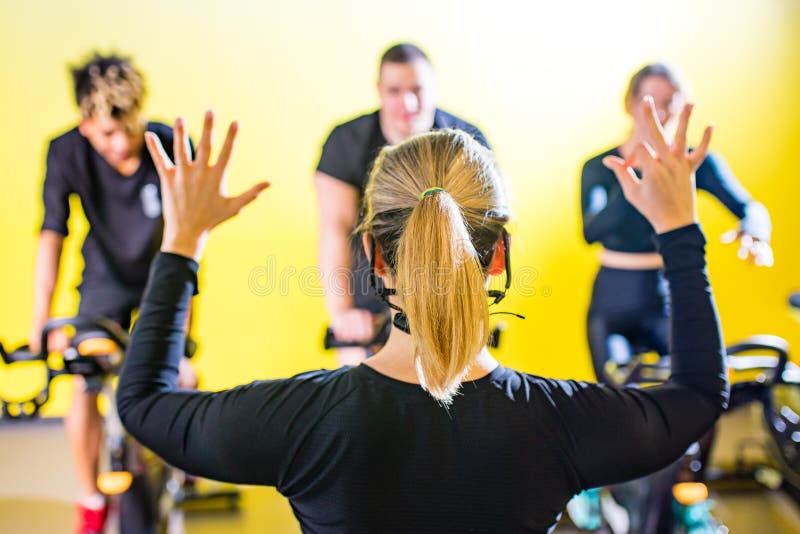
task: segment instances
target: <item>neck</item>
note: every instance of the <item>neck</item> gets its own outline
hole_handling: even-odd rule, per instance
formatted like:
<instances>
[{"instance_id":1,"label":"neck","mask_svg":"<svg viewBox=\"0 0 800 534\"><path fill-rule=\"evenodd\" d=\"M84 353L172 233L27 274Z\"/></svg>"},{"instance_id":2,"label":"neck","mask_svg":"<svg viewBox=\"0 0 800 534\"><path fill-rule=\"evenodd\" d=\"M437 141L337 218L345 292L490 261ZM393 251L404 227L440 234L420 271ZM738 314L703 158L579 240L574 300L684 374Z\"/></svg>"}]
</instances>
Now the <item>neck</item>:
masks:
<instances>
[{"instance_id":1,"label":"neck","mask_svg":"<svg viewBox=\"0 0 800 534\"><path fill-rule=\"evenodd\" d=\"M390 122L385 119L383 109L379 113L379 123L382 135L386 140L389 145L396 145L410 136L402 133L393 128L388 123Z\"/></svg>"},{"instance_id":2,"label":"neck","mask_svg":"<svg viewBox=\"0 0 800 534\"><path fill-rule=\"evenodd\" d=\"M639 135L635 129L632 129L627 138L620 146L619 149L621 156L625 159L627 159L633 151L636 146L642 139Z\"/></svg>"},{"instance_id":3,"label":"neck","mask_svg":"<svg viewBox=\"0 0 800 534\"><path fill-rule=\"evenodd\" d=\"M412 341L410 335L393 327L386 345L373 356L364 363L382 374L404 382L419 384L420 382L416 368ZM495 369L500 364L489 352L485 346L476 356L463 380L467 381L476 380L485 376Z\"/></svg>"},{"instance_id":4,"label":"neck","mask_svg":"<svg viewBox=\"0 0 800 534\"><path fill-rule=\"evenodd\" d=\"M111 166L120 174L124 176L129 176L135 173L141 163L141 150L138 150L136 153L123 161L116 163L110 163Z\"/></svg>"}]
</instances>

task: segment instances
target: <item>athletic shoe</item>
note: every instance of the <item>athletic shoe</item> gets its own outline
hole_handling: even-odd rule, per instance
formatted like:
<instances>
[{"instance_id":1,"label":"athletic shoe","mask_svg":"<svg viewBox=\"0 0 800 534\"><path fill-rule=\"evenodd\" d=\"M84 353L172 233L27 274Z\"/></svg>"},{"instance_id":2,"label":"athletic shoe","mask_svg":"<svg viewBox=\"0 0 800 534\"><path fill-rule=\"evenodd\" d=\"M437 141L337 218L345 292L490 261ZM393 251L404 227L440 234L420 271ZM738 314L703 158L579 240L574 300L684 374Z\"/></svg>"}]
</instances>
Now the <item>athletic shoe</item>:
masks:
<instances>
[{"instance_id":1,"label":"athletic shoe","mask_svg":"<svg viewBox=\"0 0 800 534\"><path fill-rule=\"evenodd\" d=\"M567 511L570 518L577 528L587 530L598 530L602 525L602 519L600 499L600 491L597 487L582 492L574 496L567 504Z\"/></svg>"},{"instance_id":2,"label":"athletic shoe","mask_svg":"<svg viewBox=\"0 0 800 534\"><path fill-rule=\"evenodd\" d=\"M96 509L88 508L79 503L76 505L77 513L77 522L75 534L103 534L108 513L108 503L104 504L102 508Z\"/></svg>"}]
</instances>

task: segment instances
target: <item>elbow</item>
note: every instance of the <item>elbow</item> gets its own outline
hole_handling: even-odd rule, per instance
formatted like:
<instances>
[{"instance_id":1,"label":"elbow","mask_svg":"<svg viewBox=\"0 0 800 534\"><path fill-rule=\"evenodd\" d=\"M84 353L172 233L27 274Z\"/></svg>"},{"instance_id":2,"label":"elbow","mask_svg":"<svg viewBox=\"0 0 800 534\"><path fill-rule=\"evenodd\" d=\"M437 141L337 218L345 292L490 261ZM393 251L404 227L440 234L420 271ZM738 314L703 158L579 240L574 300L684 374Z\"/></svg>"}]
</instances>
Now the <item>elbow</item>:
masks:
<instances>
[{"instance_id":1,"label":"elbow","mask_svg":"<svg viewBox=\"0 0 800 534\"><path fill-rule=\"evenodd\" d=\"M717 417L723 412L727 410L729 406L730 396L730 381L729 383L727 368L723 368L723 370L715 377L713 389L709 392Z\"/></svg>"},{"instance_id":2,"label":"elbow","mask_svg":"<svg viewBox=\"0 0 800 534\"><path fill-rule=\"evenodd\" d=\"M707 401L713 415L714 422L724 412L728 409L730 397L730 389L727 377L720 376L715 379L717 385L712 388L703 388L700 392Z\"/></svg>"},{"instance_id":3,"label":"elbow","mask_svg":"<svg viewBox=\"0 0 800 534\"><path fill-rule=\"evenodd\" d=\"M730 392L729 388L726 384L726 387L715 394L705 396L708 398L711 408L713 416L713 421L715 421L729 408Z\"/></svg>"},{"instance_id":4,"label":"elbow","mask_svg":"<svg viewBox=\"0 0 800 534\"><path fill-rule=\"evenodd\" d=\"M598 241L600 236L588 225L583 225L583 237L587 244L592 244Z\"/></svg>"},{"instance_id":5,"label":"elbow","mask_svg":"<svg viewBox=\"0 0 800 534\"><path fill-rule=\"evenodd\" d=\"M139 391L129 383L123 373L120 377L115 397L117 414L121 423L125 429L133 434L131 427L133 419L133 415L140 400L141 395Z\"/></svg>"},{"instance_id":6,"label":"elbow","mask_svg":"<svg viewBox=\"0 0 800 534\"><path fill-rule=\"evenodd\" d=\"M123 426L127 429L132 409L133 401L121 380L116 393L116 407L118 416Z\"/></svg>"},{"instance_id":7,"label":"elbow","mask_svg":"<svg viewBox=\"0 0 800 534\"><path fill-rule=\"evenodd\" d=\"M729 405L730 395L730 387L726 370L722 370L717 374L710 376L673 376L670 381L688 389L698 397L698 413L706 413L708 418L708 425L713 424L727 409ZM699 408L704 405L706 409Z\"/></svg>"},{"instance_id":8,"label":"elbow","mask_svg":"<svg viewBox=\"0 0 800 534\"><path fill-rule=\"evenodd\" d=\"M728 408L730 397L730 385L727 367L723 364L722 369L712 377L709 377L699 388L709 401L717 417Z\"/></svg>"},{"instance_id":9,"label":"elbow","mask_svg":"<svg viewBox=\"0 0 800 534\"><path fill-rule=\"evenodd\" d=\"M723 412L727 410L729 406L730 398L730 385L726 376L725 381L725 385L718 396L719 397L718 406L718 411L717 418Z\"/></svg>"}]
</instances>

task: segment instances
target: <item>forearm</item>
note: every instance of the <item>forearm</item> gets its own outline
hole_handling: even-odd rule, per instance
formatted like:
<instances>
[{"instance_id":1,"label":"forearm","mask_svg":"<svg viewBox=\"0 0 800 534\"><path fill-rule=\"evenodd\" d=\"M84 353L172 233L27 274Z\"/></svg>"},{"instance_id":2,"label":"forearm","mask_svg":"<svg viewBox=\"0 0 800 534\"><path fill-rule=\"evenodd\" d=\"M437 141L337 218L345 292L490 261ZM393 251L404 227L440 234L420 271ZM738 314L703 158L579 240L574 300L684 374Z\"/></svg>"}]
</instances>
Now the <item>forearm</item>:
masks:
<instances>
[{"instance_id":1,"label":"forearm","mask_svg":"<svg viewBox=\"0 0 800 534\"><path fill-rule=\"evenodd\" d=\"M319 213L319 241L318 246L321 281L325 295L326 307L330 317L334 317L344 311L351 309L354 303L351 288L352 268L351 249L352 232L358 220L359 193L357 187L318 170L314 177Z\"/></svg>"},{"instance_id":2,"label":"forearm","mask_svg":"<svg viewBox=\"0 0 800 534\"><path fill-rule=\"evenodd\" d=\"M354 303L351 287L352 272L351 274L352 261L350 251L350 237L347 231L340 229L321 228L319 246L319 260L321 280L325 296L326 308L330 317L334 316L353 307Z\"/></svg>"},{"instance_id":3,"label":"forearm","mask_svg":"<svg viewBox=\"0 0 800 534\"><path fill-rule=\"evenodd\" d=\"M207 112L197 159L189 162L185 124L182 119L176 120L174 135L183 142L175 142L175 159L181 163L173 167L157 136L148 132L145 138L163 187L164 236L160 252L152 263L150 274L117 386L117 411L124 426L136 439L173 465L200 476L243 483L275 483L275 462L269 467L265 459L266 441L261 434L263 425L253 404L265 399L260 390L248 395L249 387L211 393L176 389L185 342L184 328L192 296L196 293L198 263L191 258L198 259L209 230L237 213L267 187L268 183L259 183L237 197L227 197L220 187L237 132L237 123L232 123L214 167L208 165L214 118L213 112Z\"/></svg>"},{"instance_id":4,"label":"forearm","mask_svg":"<svg viewBox=\"0 0 800 534\"><path fill-rule=\"evenodd\" d=\"M671 333L671 345L670 350L672 367L671 382L691 387L706 396L719 412L726 406L728 398L728 385L725 365L723 343L717 313L705 266L704 246L706 241L697 225L690 225L657 236L660 251L664 260L665 267L664 271L670 287L671 303L670 323Z\"/></svg>"},{"instance_id":5,"label":"forearm","mask_svg":"<svg viewBox=\"0 0 800 534\"><path fill-rule=\"evenodd\" d=\"M624 223L631 213L632 208L625 199L620 190L614 189L610 194L605 204L598 210L592 210L590 205L584 202L582 214L583 218L583 232L585 240L589 243L600 241L609 233L617 231L620 225Z\"/></svg>"},{"instance_id":6,"label":"forearm","mask_svg":"<svg viewBox=\"0 0 800 534\"><path fill-rule=\"evenodd\" d=\"M117 408L120 419L127 430L142 443L173 464L184 469L193 467L202 469L193 471L197 474L210 474L197 458L190 458L186 453L191 445L186 442L186 431L203 393L177 391L180 360L184 353L185 334L184 327L192 296L195 291L197 263L180 255L161 253L155 258L140 309L140 313L134 327L117 386Z\"/></svg>"},{"instance_id":7,"label":"forearm","mask_svg":"<svg viewBox=\"0 0 800 534\"><path fill-rule=\"evenodd\" d=\"M36 253L33 282L33 324L44 324L50 316L52 301L57 282L61 254L63 247L63 236L51 231L45 230L40 235Z\"/></svg>"},{"instance_id":8,"label":"forearm","mask_svg":"<svg viewBox=\"0 0 800 534\"><path fill-rule=\"evenodd\" d=\"M154 260L149 281L141 304L139 317L135 324L120 377L118 389L118 407L122 418L129 413L131 405L150 393L174 390L177 382L179 363L184 352L185 334L184 327L190 306L190 300L196 289L197 263L184 257L173 254L161 253Z\"/></svg>"},{"instance_id":9,"label":"forearm","mask_svg":"<svg viewBox=\"0 0 800 534\"><path fill-rule=\"evenodd\" d=\"M255 391L250 395L253 385L222 392L202 392L176 389L179 363L183 354L185 321L196 286L197 263L178 255L161 253L155 260L120 376L117 392L117 409L124 426L138 440L173 465L201 476L240 483L259 484L275 484L274 470L276 463L267 452L269 443L265 441L256 403L264 400L265 396Z\"/></svg>"},{"instance_id":10,"label":"forearm","mask_svg":"<svg viewBox=\"0 0 800 534\"><path fill-rule=\"evenodd\" d=\"M578 405L569 405L558 418L567 422L574 435L574 461L581 483L586 487L609 484L640 476L666 466L680 456L690 444L710 428L727 403L728 389L721 335L713 298L705 270L704 239L697 225L690 225L659 235L658 241L665 265L665 275L670 284L671 300L671 352L672 374L668 382L659 386L639 389L625 388L620 389L583 385L573 396ZM615 462L619 458L626 458L624 465Z\"/></svg>"}]
</instances>

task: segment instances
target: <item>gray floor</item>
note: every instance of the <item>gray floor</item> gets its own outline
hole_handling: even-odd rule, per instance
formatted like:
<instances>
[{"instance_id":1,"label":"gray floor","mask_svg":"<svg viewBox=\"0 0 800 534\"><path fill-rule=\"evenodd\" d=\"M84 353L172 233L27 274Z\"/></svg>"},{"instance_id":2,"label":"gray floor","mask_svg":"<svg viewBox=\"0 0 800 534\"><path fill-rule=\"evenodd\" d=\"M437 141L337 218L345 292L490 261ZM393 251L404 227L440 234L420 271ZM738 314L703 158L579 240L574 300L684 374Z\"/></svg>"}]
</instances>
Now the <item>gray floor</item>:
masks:
<instances>
[{"instance_id":1,"label":"gray floor","mask_svg":"<svg viewBox=\"0 0 800 534\"><path fill-rule=\"evenodd\" d=\"M0 533L29 534L70 533L75 515L73 503L76 484L61 422L57 420L42 420L32 423L0 422L0 500ZM300 530L286 500L271 488L243 487L240 510L234 512L217 510L188 513L186 517L186 534L234 533L238 534L273 533L299 534Z\"/></svg>"},{"instance_id":2,"label":"gray floor","mask_svg":"<svg viewBox=\"0 0 800 534\"><path fill-rule=\"evenodd\" d=\"M75 490L75 482L61 424L57 420L16 424L0 421L0 477L0 533L30 534L71 532L74 514L72 501ZM287 502L271 488L242 488L242 506L239 512L212 511L188 513L186 520L186 534L234 533L238 534L273 533L296 534L300 532ZM797 505L780 492L736 489L717 492L713 496L716 502L715 514L730 527L732 533L786 534L800 532L800 516ZM758 414L743 413L723 423L718 442L720 446L714 461L723 464L732 460L736 449L723 445L735 441L743 431L755 424L751 419ZM570 532L566 528L557 532Z\"/></svg>"},{"instance_id":3,"label":"gray floor","mask_svg":"<svg viewBox=\"0 0 800 534\"><path fill-rule=\"evenodd\" d=\"M262 534L266 533L285 534L300 534L300 530L286 501L271 488L244 488L242 496L242 509L237 512L194 512L187 515L185 525L185 534ZM74 519L73 504L64 500L24 499L2 498L0 502L0 533L30 534L71 533Z\"/></svg>"}]
</instances>

